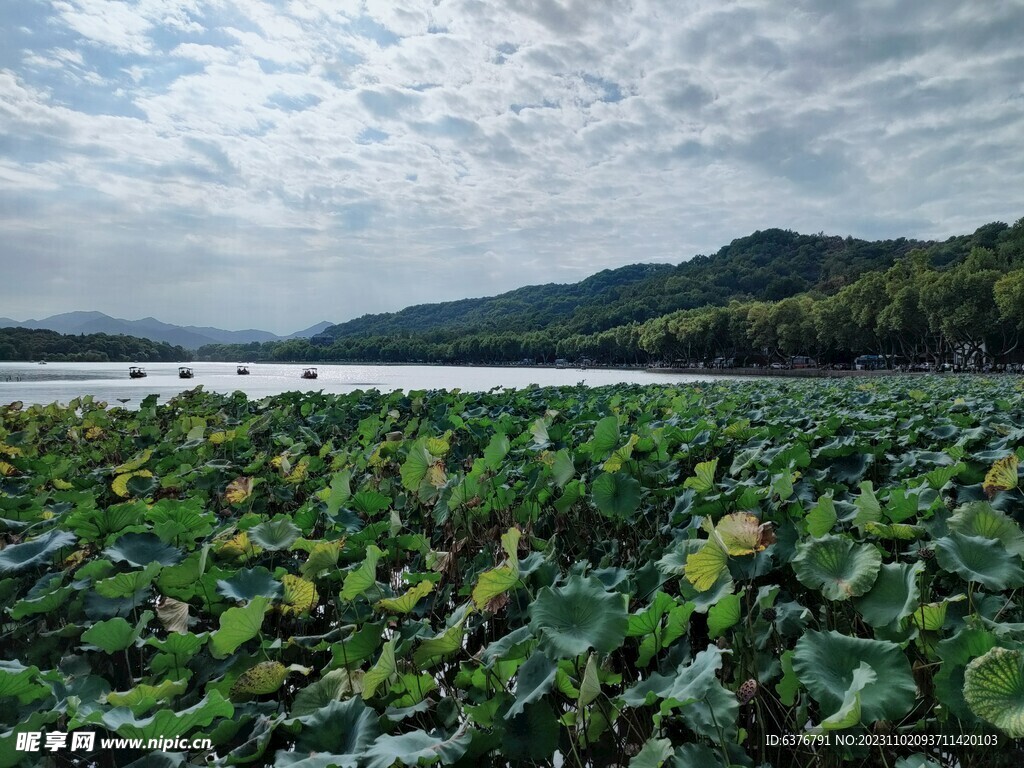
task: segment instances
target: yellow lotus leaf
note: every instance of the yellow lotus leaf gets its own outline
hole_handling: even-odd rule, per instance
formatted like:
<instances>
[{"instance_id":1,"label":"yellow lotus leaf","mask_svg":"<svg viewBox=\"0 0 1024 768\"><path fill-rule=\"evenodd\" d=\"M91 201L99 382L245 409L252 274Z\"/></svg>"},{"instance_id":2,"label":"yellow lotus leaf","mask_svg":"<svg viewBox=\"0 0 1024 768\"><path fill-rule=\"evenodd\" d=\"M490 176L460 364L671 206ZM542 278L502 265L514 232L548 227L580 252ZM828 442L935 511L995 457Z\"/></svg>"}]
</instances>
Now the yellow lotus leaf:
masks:
<instances>
[{"instance_id":1,"label":"yellow lotus leaf","mask_svg":"<svg viewBox=\"0 0 1024 768\"><path fill-rule=\"evenodd\" d=\"M235 430L225 431L222 430L211 433L207 438L210 443L215 444L221 444L227 441L233 440L235 437Z\"/></svg>"},{"instance_id":2,"label":"yellow lotus leaf","mask_svg":"<svg viewBox=\"0 0 1024 768\"><path fill-rule=\"evenodd\" d=\"M298 484L307 478L308 474L309 457L303 456L291 472L286 476L286 482L294 484Z\"/></svg>"},{"instance_id":3,"label":"yellow lotus leaf","mask_svg":"<svg viewBox=\"0 0 1024 768\"><path fill-rule=\"evenodd\" d=\"M17 447L8 445L4 443L0 442L0 453L13 457L24 455L21 449Z\"/></svg>"},{"instance_id":4,"label":"yellow lotus leaf","mask_svg":"<svg viewBox=\"0 0 1024 768\"><path fill-rule=\"evenodd\" d=\"M224 497L229 504L239 504L245 501L250 497L253 487L253 478L250 477L240 476L227 485Z\"/></svg>"},{"instance_id":5,"label":"yellow lotus leaf","mask_svg":"<svg viewBox=\"0 0 1024 768\"><path fill-rule=\"evenodd\" d=\"M114 474L120 474L129 473L139 469L147 463L152 454L152 449L145 449L128 461L114 468Z\"/></svg>"},{"instance_id":6,"label":"yellow lotus leaf","mask_svg":"<svg viewBox=\"0 0 1024 768\"><path fill-rule=\"evenodd\" d=\"M430 484L436 488L440 488L444 486L447 480L447 477L443 461L437 461L430 465L427 472L427 478Z\"/></svg>"},{"instance_id":7,"label":"yellow lotus leaf","mask_svg":"<svg viewBox=\"0 0 1024 768\"><path fill-rule=\"evenodd\" d=\"M11 476L17 472L16 468L10 464L4 461L0 461L0 475L7 477Z\"/></svg>"},{"instance_id":8,"label":"yellow lotus leaf","mask_svg":"<svg viewBox=\"0 0 1024 768\"><path fill-rule=\"evenodd\" d=\"M130 493L127 487L128 481L133 477L152 477L153 473L148 470L140 470L138 471L125 473L116 477L112 484L112 489L114 493L123 498L129 497Z\"/></svg>"},{"instance_id":9,"label":"yellow lotus leaf","mask_svg":"<svg viewBox=\"0 0 1024 768\"><path fill-rule=\"evenodd\" d=\"M54 488L58 490L72 490L74 485L64 480L58 478L54 478L51 482Z\"/></svg>"},{"instance_id":10,"label":"yellow lotus leaf","mask_svg":"<svg viewBox=\"0 0 1024 768\"><path fill-rule=\"evenodd\" d=\"M318 604L319 596L313 583L297 576L290 574L285 574L281 579L283 586L283 604L279 606L280 612L285 615L299 615L310 611Z\"/></svg>"},{"instance_id":11,"label":"yellow lotus leaf","mask_svg":"<svg viewBox=\"0 0 1024 768\"><path fill-rule=\"evenodd\" d=\"M450 444L447 438L451 433L446 433L445 437L431 437L427 439L426 444L427 449L433 456L440 457L448 453L450 449Z\"/></svg>"},{"instance_id":12,"label":"yellow lotus leaf","mask_svg":"<svg viewBox=\"0 0 1024 768\"><path fill-rule=\"evenodd\" d=\"M218 551L219 554L225 557L239 559L247 559L263 549L255 545L250 542L247 532L242 531L221 545Z\"/></svg>"},{"instance_id":13,"label":"yellow lotus leaf","mask_svg":"<svg viewBox=\"0 0 1024 768\"><path fill-rule=\"evenodd\" d=\"M104 434L103 430L97 426L90 426L86 431L85 436L87 440L96 440L102 437Z\"/></svg>"},{"instance_id":14,"label":"yellow lotus leaf","mask_svg":"<svg viewBox=\"0 0 1024 768\"><path fill-rule=\"evenodd\" d=\"M754 515L742 512L725 515L717 524L716 530L729 556L740 556L752 554L762 551L776 539L769 523L763 523Z\"/></svg>"},{"instance_id":15,"label":"yellow lotus leaf","mask_svg":"<svg viewBox=\"0 0 1024 768\"><path fill-rule=\"evenodd\" d=\"M985 477L983 485L983 490L989 498L995 497L996 492L1009 490L1018 486L1018 471L1019 461L1016 455L1012 454L995 462Z\"/></svg>"},{"instance_id":16,"label":"yellow lotus leaf","mask_svg":"<svg viewBox=\"0 0 1024 768\"><path fill-rule=\"evenodd\" d=\"M715 541L707 541L699 551L689 555L686 562L684 573L687 580L700 592L709 590L719 577L726 570L728 557L725 551Z\"/></svg>"}]
</instances>

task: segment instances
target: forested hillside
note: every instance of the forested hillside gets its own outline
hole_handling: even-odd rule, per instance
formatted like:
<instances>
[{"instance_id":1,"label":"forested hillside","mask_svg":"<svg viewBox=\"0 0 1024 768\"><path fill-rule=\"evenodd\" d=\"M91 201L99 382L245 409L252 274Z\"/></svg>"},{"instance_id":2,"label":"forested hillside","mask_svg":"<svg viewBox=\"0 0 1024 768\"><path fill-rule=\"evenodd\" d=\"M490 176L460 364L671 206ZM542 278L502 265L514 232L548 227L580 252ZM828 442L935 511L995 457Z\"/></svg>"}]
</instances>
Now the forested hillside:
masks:
<instances>
[{"instance_id":1,"label":"forested hillside","mask_svg":"<svg viewBox=\"0 0 1024 768\"><path fill-rule=\"evenodd\" d=\"M129 336L104 334L66 335L49 330L9 327L0 329L0 360L14 361L117 362L170 362L191 360L191 354L182 347Z\"/></svg>"},{"instance_id":2,"label":"forested hillside","mask_svg":"<svg viewBox=\"0 0 1024 768\"><path fill-rule=\"evenodd\" d=\"M932 357L946 353L953 344L1004 353L1014 350L1019 329L1015 304L1024 247L1024 222L1011 227L997 222L940 243L899 239L873 242L825 235L803 235L775 228L733 241L711 256L699 255L677 266L637 265L605 271L574 285L529 286L496 297L414 306L393 314L369 315L328 329L312 342L297 340L253 346L212 345L198 350L200 359L222 359L495 362L589 358L608 364L729 356L754 357L812 354L827 359L843 359L865 352Z\"/></svg>"}]
</instances>

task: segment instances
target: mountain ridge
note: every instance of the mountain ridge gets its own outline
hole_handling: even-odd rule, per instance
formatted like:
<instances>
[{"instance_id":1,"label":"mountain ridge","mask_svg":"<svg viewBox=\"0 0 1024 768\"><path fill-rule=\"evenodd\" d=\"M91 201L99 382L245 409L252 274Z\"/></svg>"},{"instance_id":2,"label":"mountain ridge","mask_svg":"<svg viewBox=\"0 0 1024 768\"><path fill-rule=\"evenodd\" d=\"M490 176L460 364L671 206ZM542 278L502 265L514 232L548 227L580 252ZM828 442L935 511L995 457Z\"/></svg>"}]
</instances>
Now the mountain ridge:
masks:
<instances>
[{"instance_id":1,"label":"mountain ridge","mask_svg":"<svg viewBox=\"0 0 1024 768\"><path fill-rule=\"evenodd\" d=\"M50 330L65 334L87 334L103 333L113 335L120 334L162 342L192 350L211 344L245 344L313 337L333 324L322 321L302 330L283 336L257 329L248 329L233 331L213 327L181 326L164 322L150 316L137 320L128 320L112 317L101 312L77 310L49 316L40 320L32 319L19 321L6 317L0 317L0 327L13 327Z\"/></svg>"}]
</instances>

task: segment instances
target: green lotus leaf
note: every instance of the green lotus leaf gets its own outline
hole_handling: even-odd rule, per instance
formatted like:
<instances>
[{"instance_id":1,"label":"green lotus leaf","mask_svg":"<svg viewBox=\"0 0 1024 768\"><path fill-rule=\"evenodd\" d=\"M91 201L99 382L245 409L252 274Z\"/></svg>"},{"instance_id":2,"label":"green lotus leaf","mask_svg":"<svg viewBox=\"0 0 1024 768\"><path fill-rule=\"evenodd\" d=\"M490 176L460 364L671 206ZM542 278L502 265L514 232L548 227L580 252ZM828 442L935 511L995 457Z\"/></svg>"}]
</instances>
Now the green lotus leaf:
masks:
<instances>
[{"instance_id":1,"label":"green lotus leaf","mask_svg":"<svg viewBox=\"0 0 1024 768\"><path fill-rule=\"evenodd\" d=\"M301 731L296 741L296 750L307 754L321 752L332 758L330 765L355 766L359 758L380 734L377 714L359 698L350 698L343 701L331 701L319 709L291 720L285 725L301 725ZM276 764L280 764L282 753L278 752Z\"/></svg>"},{"instance_id":2,"label":"green lotus leaf","mask_svg":"<svg viewBox=\"0 0 1024 768\"><path fill-rule=\"evenodd\" d=\"M847 538L831 535L798 544L792 564L799 581L809 588L820 590L827 599L838 601L865 594L874 584L878 576L881 563L881 553L871 545L856 545Z\"/></svg>"},{"instance_id":3,"label":"green lotus leaf","mask_svg":"<svg viewBox=\"0 0 1024 768\"><path fill-rule=\"evenodd\" d=\"M683 663L671 674L665 675L655 672L641 682L624 691L621 698L628 705L634 707L649 706L662 698L661 711L664 713L679 707L685 707L704 698L712 686L719 685L717 675L722 665L722 652L715 646L711 646L696 655L691 664Z\"/></svg>"},{"instance_id":4,"label":"green lotus leaf","mask_svg":"<svg viewBox=\"0 0 1024 768\"><path fill-rule=\"evenodd\" d=\"M379 686L388 681L398 672L395 654L395 648L398 640L396 636L385 644L377 661L365 674L363 684L362 699L367 700L372 698Z\"/></svg>"},{"instance_id":5,"label":"green lotus leaf","mask_svg":"<svg viewBox=\"0 0 1024 768\"><path fill-rule=\"evenodd\" d=\"M351 496L351 470L345 470L332 475L329 487L317 494L326 504L328 515L335 516Z\"/></svg>"},{"instance_id":6,"label":"green lotus leaf","mask_svg":"<svg viewBox=\"0 0 1024 768\"><path fill-rule=\"evenodd\" d=\"M596 459L603 458L613 451L620 441L620 433L618 419L614 416L607 416L599 421L595 427L594 435L591 441L592 456Z\"/></svg>"},{"instance_id":7,"label":"green lotus leaf","mask_svg":"<svg viewBox=\"0 0 1024 768\"><path fill-rule=\"evenodd\" d=\"M317 681L298 691L289 712L294 717L298 717L311 714L335 701L340 701L349 697L353 694L361 693L364 673L358 670L350 671L343 669L337 669L326 673Z\"/></svg>"},{"instance_id":8,"label":"green lotus leaf","mask_svg":"<svg viewBox=\"0 0 1024 768\"><path fill-rule=\"evenodd\" d=\"M16 660L0 660L0 699L11 697L21 697L35 689L39 689L42 693L48 693L49 688L39 685L36 681L39 675L39 667L32 666L26 667Z\"/></svg>"},{"instance_id":9,"label":"green lotus leaf","mask_svg":"<svg viewBox=\"0 0 1024 768\"><path fill-rule=\"evenodd\" d=\"M853 501L857 511L853 524L863 531L867 523L880 523L882 519L881 506L873 490L873 484L869 481L860 482L861 494Z\"/></svg>"},{"instance_id":10,"label":"green lotus leaf","mask_svg":"<svg viewBox=\"0 0 1024 768\"><path fill-rule=\"evenodd\" d=\"M342 600L351 601L371 588L376 584L376 568L380 558L386 553L374 545L369 545L366 550L366 556L363 562L347 574L343 583L341 594Z\"/></svg>"},{"instance_id":11,"label":"green lotus leaf","mask_svg":"<svg viewBox=\"0 0 1024 768\"><path fill-rule=\"evenodd\" d=\"M365 623L343 641L334 644L330 647L333 658L331 664L332 668L342 668L350 670L357 668L364 661L372 657L382 642L383 623Z\"/></svg>"},{"instance_id":12,"label":"green lotus leaf","mask_svg":"<svg viewBox=\"0 0 1024 768\"><path fill-rule=\"evenodd\" d=\"M807 515L807 530L812 536L819 537L825 535L830 531L837 521L837 517L832 497L830 496L825 496L820 498L815 506Z\"/></svg>"},{"instance_id":13,"label":"green lotus leaf","mask_svg":"<svg viewBox=\"0 0 1024 768\"><path fill-rule=\"evenodd\" d=\"M523 712L526 705L531 704L539 700L550 691L558 670L558 665L553 662L542 653L534 652L519 669L516 678L515 701L504 716L506 720L517 716Z\"/></svg>"},{"instance_id":14,"label":"green lotus leaf","mask_svg":"<svg viewBox=\"0 0 1024 768\"><path fill-rule=\"evenodd\" d=\"M703 494L709 494L715 489L715 482L714 478L718 463L717 457L709 461L700 463L695 468L695 473L693 477L687 478L684 482L684 488L692 488L697 492Z\"/></svg>"},{"instance_id":15,"label":"green lotus leaf","mask_svg":"<svg viewBox=\"0 0 1024 768\"><path fill-rule=\"evenodd\" d=\"M966 469L966 465L961 462L953 464L939 467L926 473L924 477L929 486L936 491L941 489L955 477L962 473Z\"/></svg>"},{"instance_id":16,"label":"green lotus leaf","mask_svg":"<svg viewBox=\"0 0 1024 768\"><path fill-rule=\"evenodd\" d=\"M279 551L288 549L298 538L301 533L300 529L295 525L291 518L285 515L279 515L271 520L255 526L248 531L249 539L269 551Z\"/></svg>"},{"instance_id":17,"label":"green lotus leaf","mask_svg":"<svg viewBox=\"0 0 1024 768\"><path fill-rule=\"evenodd\" d=\"M109 535L128 529L141 532L146 506L144 502L132 502L111 505L102 509L87 504L79 505L66 521L66 526L79 536L89 542L104 542Z\"/></svg>"},{"instance_id":18,"label":"green lotus leaf","mask_svg":"<svg viewBox=\"0 0 1024 768\"><path fill-rule=\"evenodd\" d=\"M411 446L400 470L403 485L407 490L416 491L424 480L430 467L436 461L427 448L425 439L421 438Z\"/></svg>"},{"instance_id":19,"label":"green lotus leaf","mask_svg":"<svg viewBox=\"0 0 1024 768\"><path fill-rule=\"evenodd\" d=\"M856 453L832 459L827 468L828 475L836 482L852 486L861 482L868 469L874 462L875 456L869 453Z\"/></svg>"},{"instance_id":20,"label":"green lotus leaf","mask_svg":"<svg viewBox=\"0 0 1024 768\"><path fill-rule=\"evenodd\" d=\"M541 701L526 707L523 713L505 722L501 742L501 754L511 760L536 762L550 759L558 746L560 729L558 721L548 702Z\"/></svg>"},{"instance_id":21,"label":"green lotus leaf","mask_svg":"<svg viewBox=\"0 0 1024 768\"><path fill-rule=\"evenodd\" d=\"M500 469L501 465L510 449L510 443L507 437L500 432L493 435L483 453L484 467L492 472L496 472Z\"/></svg>"},{"instance_id":22,"label":"green lotus leaf","mask_svg":"<svg viewBox=\"0 0 1024 768\"><path fill-rule=\"evenodd\" d=\"M234 576L225 580L218 580L216 586L217 592L230 600L243 601L248 601L258 597L264 597L273 599L280 598L283 594L283 584L272 577L270 571L262 567L251 569L239 569Z\"/></svg>"},{"instance_id":23,"label":"green lotus leaf","mask_svg":"<svg viewBox=\"0 0 1024 768\"><path fill-rule=\"evenodd\" d=\"M839 730L848 728L858 725L861 721L862 714L861 693L865 687L877 681L876 672L866 663L862 661L858 668L853 672L851 684L838 711L823 720L819 727L821 731Z\"/></svg>"},{"instance_id":24,"label":"green lotus leaf","mask_svg":"<svg viewBox=\"0 0 1024 768\"><path fill-rule=\"evenodd\" d=\"M123 650L133 645L141 634L146 625L154 616L153 611L145 611L134 626L121 617L117 617L96 623L83 632L81 638L83 642L108 654Z\"/></svg>"},{"instance_id":25,"label":"green lotus leaf","mask_svg":"<svg viewBox=\"0 0 1024 768\"><path fill-rule=\"evenodd\" d=\"M188 681L183 679L175 681L165 679L156 685L142 684L124 692L110 692L106 697L107 703L115 707L128 706L136 717L148 711L158 704L180 695L186 691L188 686Z\"/></svg>"},{"instance_id":26,"label":"green lotus leaf","mask_svg":"<svg viewBox=\"0 0 1024 768\"><path fill-rule=\"evenodd\" d=\"M342 544L340 540L333 541L321 541L316 543L309 552L306 562L300 566L300 573L307 578L314 578L324 571L336 567Z\"/></svg>"},{"instance_id":27,"label":"green lotus leaf","mask_svg":"<svg viewBox=\"0 0 1024 768\"><path fill-rule=\"evenodd\" d=\"M960 507L948 522L949 530L961 534L998 540L1006 550L1019 556L1024 556L1024 535L1015 521L1003 512L995 509L989 502L973 502Z\"/></svg>"},{"instance_id":28,"label":"green lotus leaf","mask_svg":"<svg viewBox=\"0 0 1024 768\"><path fill-rule=\"evenodd\" d=\"M990 589L998 591L1024 584L1024 572L1020 565L1020 557L1007 551L999 540L976 536L970 536L954 532L938 540L935 545L935 555L940 566L948 572L957 573L967 582L977 581Z\"/></svg>"},{"instance_id":29,"label":"green lotus leaf","mask_svg":"<svg viewBox=\"0 0 1024 768\"><path fill-rule=\"evenodd\" d=\"M420 764L421 759L425 763L436 762L439 756L441 764L450 765L459 760L465 753L472 739L471 731L461 730L449 737L439 732L426 732L418 730L398 735L382 735L361 755L361 762L365 761L366 768L391 768L398 761L401 765L412 766Z\"/></svg>"},{"instance_id":30,"label":"green lotus leaf","mask_svg":"<svg viewBox=\"0 0 1024 768\"><path fill-rule=\"evenodd\" d=\"M35 565L49 562L54 554L64 547L72 546L77 540L76 536L68 532L54 529L28 542L6 546L0 553L0 574L11 572L16 572Z\"/></svg>"},{"instance_id":31,"label":"green lotus leaf","mask_svg":"<svg viewBox=\"0 0 1024 768\"><path fill-rule=\"evenodd\" d=\"M709 609L707 622L710 639L715 639L719 637L727 630L739 622L740 618L740 594L732 594L724 597Z\"/></svg>"},{"instance_id":32,"label":"green lotus leaf","mask_svg":"<svg viewBox=\"0 0 1024 768\"><path fill-rule=\"evenodd\" d=\"M58 609L65 603L70 596L76 592L75 588L71 586L63 586L48 592L36 598L27 598L20 600L10 608L11 619L19 620L27 616L43 613L49 613Z\"/></svg>"},{"instance_id":33,"label":"green lotus leaf","mask_svg":"<svg viewBox=\"0 0 1024 768\"><path fill-rule=\"evenodd\" d=\"M576 469L572 457L567 450L562 449L556 452L554 462L552 466L552 477L559 488L563 488L576 474Z\"/></svg>"},{"instance_id":34,"label":"green lotus leaf","mask_svg":"<svg viewBox=\"0 0 1024 768\"><path fill-rule=\"evenodd\" d=\"M848 694L855 685L855 673L864 663L874 672L875 680L864 684L859 690L862 722L868 723L879 720L897 720L907 714L913 706L916 696L916 687L906 655L898 645L888 642L847 636L834 631L824 632L808 631L797 642L793 658L793 668L800 682L820 705L822 713L830 717L839 713L847 702Z\"/></svg>"},{"instance_id":35,"label":"green lotus leaf","mask_svg":"<svg viewBox=\"0 0 1024 768\"><path fill-rule=\"evenodd\" d=\"M115 562L127 562L133 566L142 567L154 562L164 566L172 566L181 561L183 557L182 551L165 543L156 535L149 533L126 533L119 537L114 544L106 549L103 554Z\"/></svg>"},{"instance_id":36,"label":"green lotus leaf","mask_svg":"<svg viewBox=\"0 0 1024 768\"><path fill-rule=\"evenodd\" d=\"M595 504L600 512L607 517L620 520L630 521L639 507L641 491L640 483L636 479L625 473L618 472L613 474L606 473L597 477L592 484L592 493Z\"/></svg>"},{"instance_id":37,"label":"green lotus leaf","mask_svg":"<svg viewBox=\"0 0 1024 768\"><path fill-rule=\"evenodd\" d=\"M621 645L625 638L628 622L625 595L608 592L600 581L592 576L586 578L573 575L564 586L556 588L546 587L537 596L530 608L530 628L539 639L541 649L554 658L573 658L593 648L604 653L610 652Z\"/></svg>"},{"instance_id":38,"label":"green lotus leaf","mask_svg":"<svg viewBox=\"0 0 1024 768\"><path fill-rule=\"evenodd\" d=\"M918 581L920 575L925 569L924 564L919 561L912 564L886 563L881 566L877 579L871 589L861 597L853 600L863 619L873 627L881 628L893 625L912 614L918 605L920 592Z\"/></svg>"},{"instance_id":39,"label":"green lotus leaf","mask_svg":"<svg viewBox=\"0 0 1024 768\"><path fill-rule=\"evenodd\" d=\"M1024 738L1024 651L994 647L968 664L964 676L964 697L971 710L980 718L996 726L1011 738Z\"/></svg>"},{"instance_id":40,"label":"green lotus leaf","mask_svg":"<svg viewBox=\"0 0 1024 768\"><path fill-rule=\"evenodd\" d=\"M628 768L661 768L674 754L673 746L670 739L659 739L651 738L645 743L638 753L631 758Z\"/></svg>"},{"instance_id":41,"label":"green lotus leaf","mask_svg":"<svg viewBox=\"0 0 1024 768\"><path fill-rule=\"evenodd\" d=\"M108 729L125 738L155 739L180 737L199 727L206 727L218 717L230 718L234 713L234 707L216 690L211 690L201 701L185 710L177 711L171 709L161 710L150 717L138 721L132 714L131 710L125 707L118 707L102 715L102 723Z\"/></svg>"},{"instance_id":42,"label":"green lotus leaf","mask_svg":"<svg viewBox=\"0 0 1024 768\"><path fill-rule=\"evenodd\" d=\"M984 654L996 646L997 640L993 634L985 630L965 627L952 637L938 642L936 646L936 652L942 662L934 678L936 698L949 708L951 712L961 719L970 722L975 718L964 698L963 691L966 666L971 660Z\"/></svg>"},{"instance_id":43,"label":"green lotus leaf","mask_svg":"<svg viewBox=\"0 0 1024 768\"><path fill-rule=\"evenodd\" d=\"M430 581L421 581L398 597L382 599L375 604L378 610L399 614L407 614L411 612L419 601L433 590L435 584Z\"/></svg>"},{"instance_id":44,"label":"green lotus leaf","mask_svg":"<svg viewBox=\"0 0 1024 768\"><path fill-rule=\"evenodd\" d=\"M222 659L234 652L238 647L257 636L260 632L265 614L269 606L269 599L258 595L243 607L229 608L220 617L218 630L212 635L210 643L213 657Z\"/></svg>"},{"instance_id":45,"label":"green lotus leaf","mask_svg":"<svg viewBox=\"0 0 1024 768\"><path fill-rule=\"evenodd\" d=\"M434 637L424 639L413 655L413 661L420 669L428 669L444 657L456 652L462 648L464 633L464 619Z\"/></svg>"}]
</instances>

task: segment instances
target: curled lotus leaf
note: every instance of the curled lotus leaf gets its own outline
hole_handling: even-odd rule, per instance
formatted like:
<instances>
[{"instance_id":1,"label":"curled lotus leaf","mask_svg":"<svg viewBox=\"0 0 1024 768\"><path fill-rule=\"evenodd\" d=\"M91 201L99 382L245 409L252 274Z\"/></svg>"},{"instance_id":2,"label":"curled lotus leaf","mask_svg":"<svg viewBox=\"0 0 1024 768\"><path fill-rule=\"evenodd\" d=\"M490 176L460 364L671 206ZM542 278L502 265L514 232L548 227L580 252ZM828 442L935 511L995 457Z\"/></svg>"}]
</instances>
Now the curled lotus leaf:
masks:
<instances>
[{"instance_id":1,"label":"curled lotus leaf","mask_svg":"<svg viewBox=\"0 0 1024 768\"><path fill-rule=\"evenodd\" d=\"M935 545L935 555L940 566L948 572L955 572L968 582L976 581L993 590L1002 590L1012 586L1019 586L1024 583L1024 572L1020 564L1020 557L1011 553L997 540L979 536L971 536L953 532L938 540Z\"/></svg>"},{"instance_id":2,"label":"curled lotus leaf","mask_svg":"<svg viewBox=\"0 0 1024 768\"><path fill-rule=\"evenodd\" d=\"M881 564L881 554L875 547L867 544L858 545L846 538L837 536L825 536L797 545L797 553L792 562L797 577L802 584L812 589L819 589L826 598L839 601L862 595L869 591L877 579Z\"/></svg>"},{"instance_id":3,"label":"curled lotus leaf","mask_svg":"<svg viewBox=\"0 0 1024 768\"><path fill-rule=\"evenodd\" d=\"M994 497L997 492L1009 490L1018 486L1018 475L1019 459L1015 454L1011 454L996 461L984 478L983 490L990 499Z\"/></svg>"},{"instance_id":4,"label":"curled lotus leaf","mask_svg":"<svg viewBox=\"0 0 1024 768\"><path fill-rule=\"evenodd\" d=\"M994 647L968 664L964 676L964 697L971 710L980 718L998 727L1012 738L1024 738L1024 651Z\"/></svg>"},{"instance_id":5,"label":"curled lotus leaf","mask_svg":"<svg viewBox=\"0 0 1024 768\"><path fill-rule=\"evenodd\" d=\"M793 660L793 668L799 680L821 707L822 713L831 717L851 707L851 691L859 694L861 721L867 723L879 720L898 720L911 710L918 692L907 657L899 646L891 642L846 636L835 631L822 632L808 631L797 642ZM875 674L872 681L864 674L863 664Z\"/></svg>"},{"instance_id":6,"label":"curled lotus leaf","mask_svg":"<svg viewBox=\"0 0 1024 768\"><path fill-rule=\"evenodd\" d=\"M78 540L73 534L65 531L52 530L30 541L8 546L0 551L0 574L8 572L15 572L49 560L61 548L73 545Z\"/></svg>"}]
</instances>

